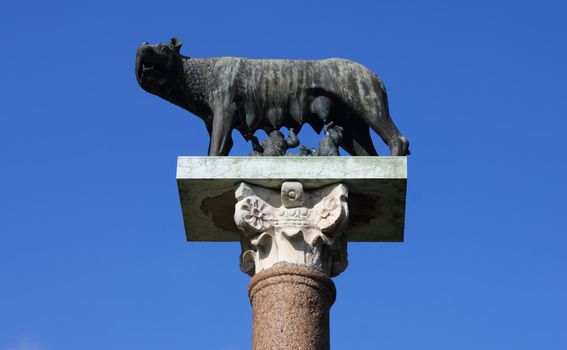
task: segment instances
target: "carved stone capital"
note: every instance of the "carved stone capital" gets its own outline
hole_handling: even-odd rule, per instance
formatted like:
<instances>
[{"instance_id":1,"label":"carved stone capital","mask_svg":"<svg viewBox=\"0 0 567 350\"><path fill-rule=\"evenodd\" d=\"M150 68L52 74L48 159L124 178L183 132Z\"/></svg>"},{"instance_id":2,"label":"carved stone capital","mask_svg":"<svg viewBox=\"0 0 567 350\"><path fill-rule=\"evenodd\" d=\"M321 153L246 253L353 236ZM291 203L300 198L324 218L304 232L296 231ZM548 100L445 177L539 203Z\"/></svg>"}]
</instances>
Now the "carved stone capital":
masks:
<instances>
[{"instance_id":1,"label":"carved stone capital","mask_svg":"<svg viewBox=\"0 0 567 350\"><path fill-rule=\"evenodd\" d=\"M348 222L348 187L340 183L305 192L301 183L294 181L287 181L282 184L280 191L252 185L242 182L236 190L236 203L234 218L237 226L242 233L241 238L242 253L240 258L242 271L251 275L267 269L279 263L286 263L312 267L324 272L329 276L336 276L347 268L347 238L342 234Z\"/></svg>"}]
</instances>

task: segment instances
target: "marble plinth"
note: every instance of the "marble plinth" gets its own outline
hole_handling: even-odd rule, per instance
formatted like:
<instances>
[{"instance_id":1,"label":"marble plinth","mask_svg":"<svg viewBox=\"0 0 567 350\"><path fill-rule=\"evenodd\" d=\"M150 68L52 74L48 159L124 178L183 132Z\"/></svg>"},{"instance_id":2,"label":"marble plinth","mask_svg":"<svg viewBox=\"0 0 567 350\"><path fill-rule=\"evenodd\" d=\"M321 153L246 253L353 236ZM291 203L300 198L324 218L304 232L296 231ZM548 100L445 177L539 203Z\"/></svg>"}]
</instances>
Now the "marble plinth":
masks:
<instances>
[{"instance_id":1,"label":"marble plinth","mask_svg":"<svg viewBox=\"0 0 567 350\"><path fill-rule=\"evenodd\" d=\"M349 222L344 234L348 242L402 242L404 237L404 227L407 169L406 157L179 157L177 167L177 180L187 241L239 241L241 234L234 221L234 214L236 202L235 191L240 184L244 183L277 190L287 181L299 181L305 190L311 190L338 183L345 184L348 188L348 206L350 213Z\"/></svg>"}]
</instances>

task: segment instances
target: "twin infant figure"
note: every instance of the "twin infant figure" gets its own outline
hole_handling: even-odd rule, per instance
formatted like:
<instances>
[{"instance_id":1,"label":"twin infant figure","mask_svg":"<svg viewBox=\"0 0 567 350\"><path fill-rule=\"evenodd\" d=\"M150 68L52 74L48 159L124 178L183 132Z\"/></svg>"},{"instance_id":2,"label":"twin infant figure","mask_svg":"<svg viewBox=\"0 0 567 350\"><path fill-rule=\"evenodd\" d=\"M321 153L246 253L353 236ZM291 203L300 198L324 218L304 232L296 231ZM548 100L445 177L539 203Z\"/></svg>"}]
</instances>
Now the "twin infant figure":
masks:
<instances>
[{"instance_id":1,"label":"twin infant figure","mask_svg":"<svg viewBox=\"0 0 567 350\"><path fill-rule=\"evenodd\" d=\"M290 153L286 154L287 150L299 146L300 142L293 128L289 129L289 138L285 139L284 135L278 130L272 131L267 138L259 142L257 137L253 136L251 138L253 149L249 156L282 156L286 155L291 156L339 156L339 146L342 140L343 128L330 121L324 128L324 137L320 140L318 149L314 149L310 147L301 146L299 153Z\"/></svg>"}]
</instances>

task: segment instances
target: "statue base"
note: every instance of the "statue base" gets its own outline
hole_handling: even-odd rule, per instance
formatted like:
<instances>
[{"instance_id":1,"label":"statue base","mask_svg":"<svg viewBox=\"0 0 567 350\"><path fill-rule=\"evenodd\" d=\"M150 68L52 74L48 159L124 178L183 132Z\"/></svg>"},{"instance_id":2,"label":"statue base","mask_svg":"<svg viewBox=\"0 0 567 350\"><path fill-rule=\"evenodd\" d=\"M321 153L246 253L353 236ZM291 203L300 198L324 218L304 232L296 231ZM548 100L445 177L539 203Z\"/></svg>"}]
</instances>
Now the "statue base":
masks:
<instances>
[{"instance_id":1,"label":"statue base","mask_svg":"<svg viewBox=\"0 0 567 350\"><path fill-rule=\"evenodd\" d=\"M407 171L406 157L286 157L179 157L177 164L177 178L186 236L188 241L240 241L240 233L233 219L236 202L234 192L241 182L262 187L279 190L283 182L291 180L300 182L306 190L317 189L331 184L342 183L348 186L349 194L348 205L350 209L350 220L345 232L348 242L403 242Z\"/></svg>"},{"instance_id":2,"label":"statue base","mask_svg":"<svg viewBox=\"0 0 567 350\"><path fill-rule=\"evenodd\" d=\"M253 311L253 349L260 350L286 349L324 350L330 348L329 329L329 315L336 293L331 277L343 271L347 265L347 242L402 242L404 237L404 225L407 171L406 157L178 157L177 177L187 241L232 241L241 243L242 251L240 262L242 271L252 276L249 287L249 296Z\"/></svg>"}]
</instances>

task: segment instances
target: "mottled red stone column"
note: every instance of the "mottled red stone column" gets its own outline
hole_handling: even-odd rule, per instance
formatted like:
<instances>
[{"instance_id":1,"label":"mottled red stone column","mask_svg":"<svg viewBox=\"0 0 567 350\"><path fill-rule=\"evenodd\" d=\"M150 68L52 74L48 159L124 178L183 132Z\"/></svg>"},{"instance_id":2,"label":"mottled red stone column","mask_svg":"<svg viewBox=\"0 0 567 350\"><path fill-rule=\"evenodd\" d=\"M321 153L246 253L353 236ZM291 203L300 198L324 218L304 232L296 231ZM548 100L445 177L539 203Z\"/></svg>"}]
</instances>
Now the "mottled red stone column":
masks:
<instances>
[{"instance_id":1,"label":"mottled red stone column","mask_svg":"<svg viewBox=\"0 0 567 350\"><path fill-rule=\"evenodd\" d=\"M336 290L333 282L326 274L314 268L283 263L276 265L253 276L249 285L249 295L253 311L253 326L252 349L257 350L299 349L304 350L330 350L329 312L336 295Z\"/></svg>"}]
</instances>

